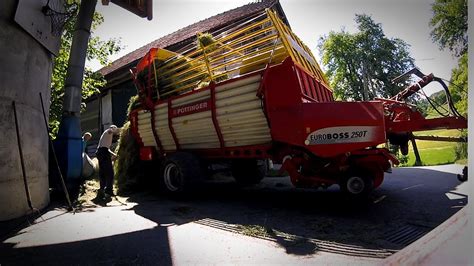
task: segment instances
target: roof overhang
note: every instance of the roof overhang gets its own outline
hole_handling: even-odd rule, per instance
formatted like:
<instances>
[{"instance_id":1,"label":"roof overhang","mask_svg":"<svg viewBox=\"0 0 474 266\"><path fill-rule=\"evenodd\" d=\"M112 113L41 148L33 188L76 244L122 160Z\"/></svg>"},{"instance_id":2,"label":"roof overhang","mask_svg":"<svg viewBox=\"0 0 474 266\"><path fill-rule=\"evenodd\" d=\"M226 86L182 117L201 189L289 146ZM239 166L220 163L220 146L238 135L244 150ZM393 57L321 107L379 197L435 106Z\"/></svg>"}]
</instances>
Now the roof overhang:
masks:
<instances>
[{"instance_id":1,"label":"roof overhang","mask_svg":"<svg viewBox=\"0 0 474 266\"><path fill-rule=\"evenodd\" d=\"M133 13L140 17L149 19L150 21L152 18L153 9L152 6L153 0L102 0L102 5L108 5L110 1L111 2L127 10L128 11Z\"/></svg>"},{"instance_id":2,"label":"roof overhang","mask_svg":"<svg viewBox=\"0 0 474 266\"><path fill-rule=\"evenodd\" d=\"M222 16L228 16L230 12L235 12L249 7L253 5L261 5L260 7L244 14L226 22L227 23L241 19L246 16L261 12L267 8L271 8L275 10L283 21L291 28L281 5L278 0L263 0L260 2L252 3L233 9L198 22L188 26L154 41L114 61L111 66L104 67L98 71L105 76L108 82L105 88L100 90L106 90L114 86L131 79L129 69L138 62L145 53L152 47L158 47L168 49L172 46L187 42L195 38L196 26L204 23L214 18ZM216 27L216 25L212 25L198 30L202 31L209 31ZM174 35L180 36L180 38L172 42L162 41L165 39L172 39ZM192 30L192 35L183 34L182 30L187 30L191 32ZM133 0L121 0L124 2L133 2ZM113 3L119 0L111 0ZM134 0L137 1L145 1L143 0ZM135 55L140 52L139 56Z\"/></svg>"}]
</instances>

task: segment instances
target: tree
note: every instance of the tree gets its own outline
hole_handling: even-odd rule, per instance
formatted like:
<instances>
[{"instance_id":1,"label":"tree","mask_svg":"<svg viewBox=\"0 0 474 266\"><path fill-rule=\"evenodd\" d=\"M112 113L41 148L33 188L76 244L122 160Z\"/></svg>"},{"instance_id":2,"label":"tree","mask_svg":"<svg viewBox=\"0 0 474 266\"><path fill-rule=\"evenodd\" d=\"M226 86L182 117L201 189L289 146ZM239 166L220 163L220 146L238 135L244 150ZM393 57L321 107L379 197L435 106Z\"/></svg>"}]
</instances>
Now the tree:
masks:
<instances>
[{"instance_id":1,"label":"tree","mask_svg":"<svg viewBox=\"0 0 474 266\"><path fill-rule=\"evenodd\" d=\"M451 78L451 82L449 88L456 108L460 114L467 118L468 104L468 54L466 51L459 59L458 63L458 67L452 70ZM462 159L466 159L468 156L468 147L467 143L461 143L456 144L455 151L455 155L458 160ZM463 137L467 139L468 135L467 129L463 129L460 134L460 137Z\"/></svg>"},{"instance_id":2,"label":"tree","mask_svg":"<svg viewBox=\"0 0 474 266\"><path fill-rule=\"evenodd\" d=\"M448 49L458 58L458 67L452 70L451 81L449 88L455 105L459 112L465 116L467 115L468 67L468 25L467 0L436 0L432 7L433 12L433 16L430 22L432 29L431 34L433 41L438 43L441 49Z\"/></svg>"},{"instance_id":3,"label":"tree","mask_svg":"<svg viewBox=\"0 0 474 266\"><path fill-rule=\"evenodd\" d=\"M430 22L432 28L431 35L433 41L438 43L441 49L448 49L458 58L458 66L452 70L449 90L452 96L456 109L465 117L467 117L468 93L468 19L467 0L436 0L432 7L433 12L433 16ZM456 158L459 159L467 158L467 143L459 143L455 149ZM460 137L467 137L467 130L463 130Z\"/></svg>"},{"instance_id":4,"label":"tree","mask_svg":"<svg viewBox=\"0 0 474 266\"><path fill-rule=\"evenodd\" d=\"M464 116L467 117L468 93L468 54L466 51L459 59L457 68L452 70L451 79L451 84L449 88L454 100L456 109Z\"/></svg>"},{"instance_id":5,"label":"tree","mask_svg":"<svg viewBox=\"0 0 474 266\"><path fill-rule=\"evenodd\" d=\"M390 97L396 94L408 83L408 79L404 79L397 84L393 84L391 80L396 77L413 68L414 64L409 52L409 45L401 39L395 38L387 38L384 33L381 24L375 23L371 17L367 15L356 15L355 20L357 24L358 32L353 34L348 32L343 29L339 32L331 31L328 36L321 37L318 44L322 57L322 63L328 69L326 73L334 90L336 98L346 100L360 100L364 99L368 100L377 97ZM364 90L366 94L364 98Z\"/></svg>"},{"instance_id":6,"label":"tree","mask_svg":"<svg viewBox=\"0 0 474 266\"><path fill-rule=\"evenodd\" d=\"M73 1L66 5L67 12L72 14L70 18L66 22L64 26L64 30L61 37L61 47L58 56L54 58L54 64L53 66L49 123L53 138L57 133L62 114L62 102L65 90L64 85L68 64L70 48L71 48L74 30L74 26L76 21L78 10L78 1ZM109 56L118 52L121 48L119 39L111 39L103 42L98 36L93 36L93 31L104 21L103 16L96 12L94 15L91 31L91 37L89 41L87 53L87 60L97 60L103 67L109 63ZM105 86L106 82L101 74L86 67L84 73L84 78L82 92L82 100L86 99L94 94L99 92L99 88Z\"/></svg>"},{"instance_id":7,"label":"tree","mask_svg":"<svg viewBox=\"0 0 474 266\"><path fill-rule=\"evenodd\" d=\"M432 7L433 12L434 14L430 22L430 26L432 27L431 36L434 42L438 43L441 49L449 49L456 56L460 56L467 52L468 44L468 36L467 32L468 26L468 17L467 0L436 0Z\"/></svg>"}]
</instances>

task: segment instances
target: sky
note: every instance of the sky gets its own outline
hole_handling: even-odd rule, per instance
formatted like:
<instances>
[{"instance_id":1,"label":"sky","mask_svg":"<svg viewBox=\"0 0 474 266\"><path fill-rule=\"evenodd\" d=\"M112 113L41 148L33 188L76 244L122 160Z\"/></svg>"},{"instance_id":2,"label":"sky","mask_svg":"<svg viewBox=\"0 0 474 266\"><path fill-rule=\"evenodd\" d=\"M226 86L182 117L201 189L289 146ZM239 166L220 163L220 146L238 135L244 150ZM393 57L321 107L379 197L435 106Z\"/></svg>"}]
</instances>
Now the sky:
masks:
<instances>
[{"instance_id":1,"label":"sky","mask_svg":"<svg viewBox=\"0 0 474 266\"><path fill-rule=\"evenodd\" d=\"M434 0L287 0L280 0L281 5L295 34L310 48L320 63L320 54L317 48L318 40L331 31L339 31L343 28L351 33L356 32L355 14L366 14L371 16L376 22L381 24L385 34L390 38L399 38L410 44L410 54L415 60L415 64L424 74L433 73L439 77L450 80L451 70L457 66L457 59L451 56L450 51L440 51L437 45L431 41L429 22L432 16L431 6ZM124 47L119 53L111 57L112 61L146 44L186 26L225 11L247 4L253 0L153 0L153 17L151 21L137 16L113 4L104 6L99 2L96 10L103 14L105 22L92 34L100 37L104 40L111 38L120 38L121 42ZM442 89L440 85L431 84L425 88L427 95ZM88 66L96 70L100 68L97 62L88 62Z\"/></svg>"}]
</instances>

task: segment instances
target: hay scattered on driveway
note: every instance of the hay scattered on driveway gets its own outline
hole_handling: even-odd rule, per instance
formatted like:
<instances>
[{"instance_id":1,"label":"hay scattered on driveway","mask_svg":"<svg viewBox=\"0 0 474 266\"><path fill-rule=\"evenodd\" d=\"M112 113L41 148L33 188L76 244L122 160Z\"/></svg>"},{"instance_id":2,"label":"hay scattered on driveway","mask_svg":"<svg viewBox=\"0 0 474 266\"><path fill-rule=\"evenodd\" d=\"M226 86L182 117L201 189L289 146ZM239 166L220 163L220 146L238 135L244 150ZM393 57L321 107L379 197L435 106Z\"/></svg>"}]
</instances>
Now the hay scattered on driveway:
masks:
<instances>
[{"instance_id":1,"label":"hay scattered on driveway","mask_svg":"<svg viewBox=\"0 0 474 266\"><path fill-rule=\"evenodd\" d=\"M75 203L75 207L79 210L89 208L111 206L118 206L122 205L127 204L128 197L114 196L107 200L102 199L97 197L97 193L100 187L100 183L98 179L91 179L85 181L81 187L79 193L77 200ZM116 191L116 187L114 190Z\"/></svg>"}]
</instances>

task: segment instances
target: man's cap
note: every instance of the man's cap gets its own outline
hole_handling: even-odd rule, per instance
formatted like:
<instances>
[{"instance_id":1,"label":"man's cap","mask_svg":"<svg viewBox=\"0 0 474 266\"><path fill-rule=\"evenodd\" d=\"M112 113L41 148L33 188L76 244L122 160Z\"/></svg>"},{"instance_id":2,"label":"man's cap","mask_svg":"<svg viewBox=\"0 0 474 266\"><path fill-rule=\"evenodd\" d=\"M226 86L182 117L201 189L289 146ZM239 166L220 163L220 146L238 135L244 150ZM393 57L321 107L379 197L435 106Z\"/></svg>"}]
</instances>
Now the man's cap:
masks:
<instances>
[{"instance_id":1,"label":"man's cap","mask_svg":"<svg viewBox=\"0 0 474 266\"><path fill-rule=\"evenodd\" d=\"M120 133L120 128L119 128L115 125L110 125L109 128L114 134L116 134Z\"/></svg>"}]
</instances>

